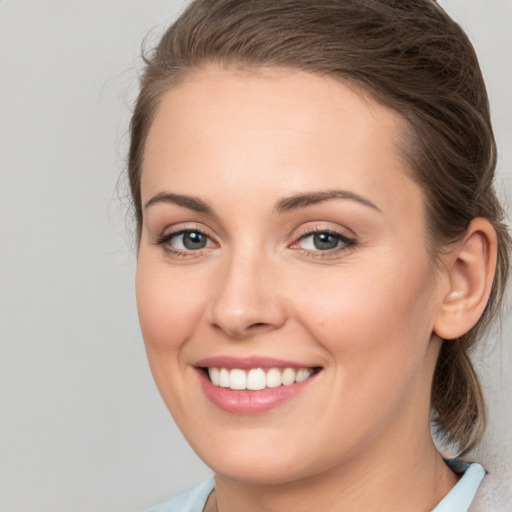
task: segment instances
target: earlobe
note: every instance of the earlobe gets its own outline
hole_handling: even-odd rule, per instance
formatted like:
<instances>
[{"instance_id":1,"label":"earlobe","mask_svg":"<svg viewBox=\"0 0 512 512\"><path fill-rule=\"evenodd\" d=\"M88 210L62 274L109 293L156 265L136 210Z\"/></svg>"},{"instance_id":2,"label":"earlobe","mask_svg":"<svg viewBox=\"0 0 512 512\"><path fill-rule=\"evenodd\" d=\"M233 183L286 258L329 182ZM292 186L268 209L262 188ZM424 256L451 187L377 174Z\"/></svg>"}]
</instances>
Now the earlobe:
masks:
<instances>
[{"instance_id":1,"label":"earlobe","mask_svg":"<svg viewBox=\"0 0 512 512\"><path fill-rule=\"evenodd\" d=\"M447 268L448 290L443 296L434 325L434 331L441 339L453 339L464 335L477 323L483 312L487 303L492 286L496 265L497 250L496 233L492 225L486 218L475 218L470 224L466 235L460 242L456 244L447 256Z\"/></svg>"}]
</instances>

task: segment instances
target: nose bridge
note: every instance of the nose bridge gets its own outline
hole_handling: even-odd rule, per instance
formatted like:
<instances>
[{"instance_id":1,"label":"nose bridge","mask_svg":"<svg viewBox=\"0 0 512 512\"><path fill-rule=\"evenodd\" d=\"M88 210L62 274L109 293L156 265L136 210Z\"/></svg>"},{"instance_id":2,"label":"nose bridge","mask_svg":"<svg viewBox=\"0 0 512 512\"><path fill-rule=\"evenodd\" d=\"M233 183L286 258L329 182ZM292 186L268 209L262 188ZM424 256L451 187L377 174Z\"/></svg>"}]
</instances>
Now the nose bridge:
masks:
<instances>
[{"instance_id":1,"label":"nose bridge","mask_svg":"<svg viewBox=\"0 0 512 512\"><path fill-rule=\"evenodd\" d=\"M255 333L278 328L284 323L286 315L283 301L280 295L275 278L276 273L275 264L270 257L266 257L264 252L249 244L233 250L229 257L226 261L224 271L217 276L217 284L210 308L210 323L232 338L240 339L250 336Z\"/></svg>"}]
</instances>

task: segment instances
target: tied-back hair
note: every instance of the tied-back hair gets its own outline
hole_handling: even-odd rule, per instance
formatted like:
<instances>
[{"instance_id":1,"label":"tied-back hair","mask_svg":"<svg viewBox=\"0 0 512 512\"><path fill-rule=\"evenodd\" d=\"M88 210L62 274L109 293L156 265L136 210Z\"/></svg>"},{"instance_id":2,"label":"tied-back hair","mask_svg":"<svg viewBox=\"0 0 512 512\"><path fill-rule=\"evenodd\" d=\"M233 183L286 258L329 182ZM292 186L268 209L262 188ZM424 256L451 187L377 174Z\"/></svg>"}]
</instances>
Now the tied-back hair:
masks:
<instances>
[{"instance_id":1,"label":"tied-back hair","mask_svg":"<svg viewBox=\"0 0 512 512\"><path fill-rule=\"evenodd\" d=\"M406 134L403 138L401 150L409 165L411 178L421 186L426 200L427 236L433 264L447 246L463 238L472 219L482 217L488 219L496 230L498 242L498 262L490 298L480 321L467 333L456 340L444 340L433 379L431 402L433 421L438 435L464 452L479 443L486 424L486 409L479 381L470 358L471 351L499 312L509 271L510 238L503 221L503 212L492 186L496 164L496 146L491 125L487 93L474 49L462 29L432 0L195 0L165 33L156 47L146 56L140 91L132 118L128 171L139 237L142 220L140 181L146 138L157 108L164 93L184 80L188 74L208 64L245 69L273 66L297 69L333 78L368 92L379 102L400 113L406 122Z\"/></svg>"}]
</instances>

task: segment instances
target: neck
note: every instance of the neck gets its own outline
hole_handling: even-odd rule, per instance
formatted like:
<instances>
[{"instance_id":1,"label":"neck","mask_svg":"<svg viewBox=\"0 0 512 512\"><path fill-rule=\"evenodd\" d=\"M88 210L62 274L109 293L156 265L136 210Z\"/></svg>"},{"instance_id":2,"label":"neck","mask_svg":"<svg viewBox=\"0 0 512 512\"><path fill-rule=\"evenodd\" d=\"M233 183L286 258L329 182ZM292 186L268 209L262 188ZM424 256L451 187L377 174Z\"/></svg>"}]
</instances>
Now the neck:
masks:
<instances>
[{"instance_id":1,"label":"neck","mask_svg":"<svg viewBox=\"0 0 512 512\"><path fill-rule=\"evenodd\" d=\"M247 512L309 512L316 509L325 512L354 512L363 510L367 512L426 512L432 510L457 482L457 478L445 464L432 441L429 431L421 440L416 438L411 442L396 444L396 439L383 439L379 446L369 447L366 454L362 454L322 473L291 482L278 484L240 482L220 475L216 475L216 491L209 505L218 512L236 512L240 510ZM389 446L396 447L391 454Z\"/></svg>"}]
</instances>

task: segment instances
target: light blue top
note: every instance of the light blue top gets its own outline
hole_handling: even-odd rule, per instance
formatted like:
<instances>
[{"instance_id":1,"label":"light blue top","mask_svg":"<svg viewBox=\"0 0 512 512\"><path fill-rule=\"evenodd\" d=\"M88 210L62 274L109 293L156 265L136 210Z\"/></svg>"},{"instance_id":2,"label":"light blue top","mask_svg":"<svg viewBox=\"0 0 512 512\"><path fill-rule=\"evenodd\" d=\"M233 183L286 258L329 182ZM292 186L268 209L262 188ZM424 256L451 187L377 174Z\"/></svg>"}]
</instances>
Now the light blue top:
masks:
<instances>
[{"instance_id":1,"label":"light blue top","mask_svg":"<svg viewBox=\"0 0 512 512\"><path fill-rule=\"evenodd\" d=\"M463 475L459 481L443 500L438 504L432 512L469 512L472 503L479 487L486 473L482 466L476 463L469 464L458 461L446 461L456 472L463 472ZM178 494L147 510L146 512L202 512L208 498L214 487L214 478L212 478Z\"/></svg>"}]
</instances>

